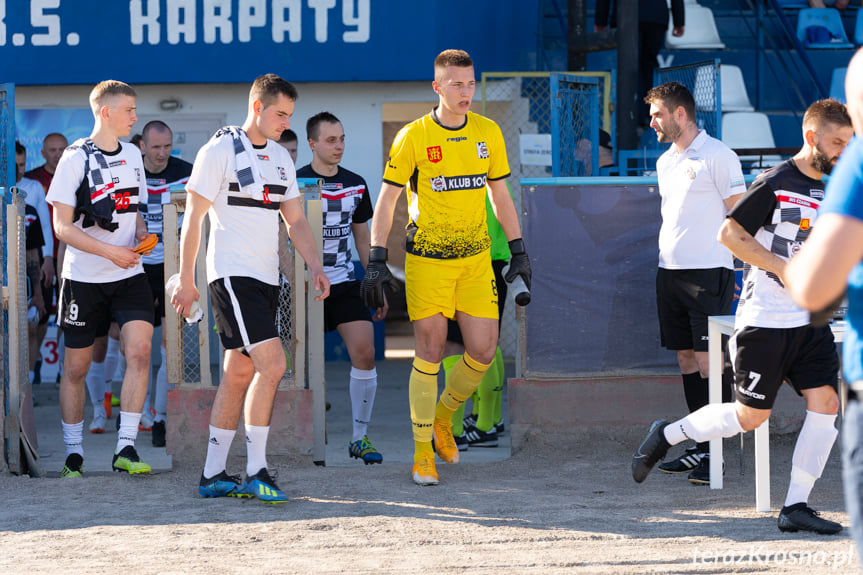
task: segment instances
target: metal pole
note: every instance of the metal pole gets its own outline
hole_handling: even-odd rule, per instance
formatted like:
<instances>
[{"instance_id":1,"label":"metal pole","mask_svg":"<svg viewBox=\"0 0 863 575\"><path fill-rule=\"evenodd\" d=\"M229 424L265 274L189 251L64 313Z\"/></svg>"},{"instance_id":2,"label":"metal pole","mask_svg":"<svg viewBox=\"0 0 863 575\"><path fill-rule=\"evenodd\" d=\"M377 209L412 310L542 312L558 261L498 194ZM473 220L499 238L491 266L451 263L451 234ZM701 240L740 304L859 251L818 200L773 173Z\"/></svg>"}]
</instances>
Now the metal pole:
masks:
<instances>
[{"instance_id":1,"label":"metal pole","mask_svg":"<svg viewBox=\"0 0 863 575\"><path fill-rule=\"evenodd\" d=\"M618 67L617 100L617 147L621 150L633 150L638 148L637 126L638 103L636 100L638 96L639 73L638 16L638 0L619 0L617 38L618 48L617 57Z\"/></svg>"},{"instance_id":2,"label":"metal pole","mask_svg":"<svg viewBox=\"0 0 863 575\"><path fill-rule=\"evenodd\" d=\"M567 70L572 71L580 71L586 69L586 52L580 49L579 40L583 38L587 35L586 20L587 6L585 0L568 0L568 18L569 22L567 43L568 47Z\"/></svg>"}]
</instances>

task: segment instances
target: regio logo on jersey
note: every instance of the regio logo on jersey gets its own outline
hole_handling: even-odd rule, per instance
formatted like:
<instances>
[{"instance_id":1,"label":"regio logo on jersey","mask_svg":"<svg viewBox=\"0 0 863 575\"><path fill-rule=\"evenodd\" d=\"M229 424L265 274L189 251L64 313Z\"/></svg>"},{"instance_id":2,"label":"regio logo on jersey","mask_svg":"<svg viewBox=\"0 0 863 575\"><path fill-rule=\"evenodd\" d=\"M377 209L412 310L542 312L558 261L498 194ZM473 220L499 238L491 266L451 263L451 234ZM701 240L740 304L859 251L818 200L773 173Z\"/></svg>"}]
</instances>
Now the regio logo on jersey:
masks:
<instances>
[{"instance_id":1,"label":"regio logo on jersey","mask_svg":"<svg viewBox=\"0 0 863 575\"><path fill-rule=\"evenodd\" d=\"M478 142L476 143L478 158L481 159L486 159L489 157L488 150L486 142Z\"/></svg>"},{"instance_id":2,"label":"regio logo on jersey","mask_svg":"<svg viewBox=\"0 0 863 575\"><path fill-rule=\"evenodd\" d=\"M439 163L442 159L442 150L440 146L427 147L427 156L430 162L435 163Z\"/></svg>"},{"instance_id":3,"label":"regio logo on jersey","mask_svg":"<svg viewBox=\"0 0 863 575\"><path fill-rule=\"evenodd\" d=\"M796 241L792 241L788 243L788 251L789 257L793 257L801 250L803 243Z\"/></svg>"}]
</instances>

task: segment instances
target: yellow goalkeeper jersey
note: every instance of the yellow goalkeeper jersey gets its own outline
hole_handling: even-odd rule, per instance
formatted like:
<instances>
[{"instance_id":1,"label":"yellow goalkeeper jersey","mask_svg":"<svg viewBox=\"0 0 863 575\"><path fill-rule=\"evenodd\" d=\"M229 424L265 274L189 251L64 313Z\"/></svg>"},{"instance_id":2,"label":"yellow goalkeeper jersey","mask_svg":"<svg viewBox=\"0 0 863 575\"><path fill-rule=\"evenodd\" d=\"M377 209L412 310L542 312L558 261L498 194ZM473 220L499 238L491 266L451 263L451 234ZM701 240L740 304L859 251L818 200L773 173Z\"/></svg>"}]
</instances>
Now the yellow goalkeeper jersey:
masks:
<instances>
[{"instance_id":1,"label":"yellow goalkeeper jersey","mask_svg":"<svg viewBox=\"0 0 863 575\"><path fill-rule=\"evenodd\" d=\"M448 128L441 125L433 112L403 127L394 140L383 178L386 183L406 188L409 214L406 249L408 253L424 257L445 259L467 257L489 249L490 241L487 229L485 201L487 180L506 179L510 174L503 137L500 128L492 120L471 112L467 112L465 124L459 128Z\"/></svg>"}]
</instances>

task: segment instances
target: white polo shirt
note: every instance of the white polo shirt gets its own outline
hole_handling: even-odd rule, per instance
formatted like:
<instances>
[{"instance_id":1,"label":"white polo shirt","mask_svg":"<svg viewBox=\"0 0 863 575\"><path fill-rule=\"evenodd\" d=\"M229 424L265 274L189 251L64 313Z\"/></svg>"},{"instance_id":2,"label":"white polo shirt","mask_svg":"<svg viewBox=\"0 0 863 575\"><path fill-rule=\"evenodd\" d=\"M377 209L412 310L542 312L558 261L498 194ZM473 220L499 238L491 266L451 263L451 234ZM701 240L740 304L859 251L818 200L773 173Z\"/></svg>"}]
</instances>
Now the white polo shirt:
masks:
<instances>
[{"instance_id":1,"label":"white polo shirt","mask_svg":"<svg viewBox=\"0 0 863 575\"><path fill-rule=\"evenodd\" d=\"M662 223L659 235L659 267L667 269L706 269L724 267L733 270L733 257L730 251L717 241L717 234L728 212L724 200L735 195L745 193L746 188L739 158L729 147L701 130L688 147L679 154L672 145L656 162L661 204Z\"/></svg>"}]
</instances>

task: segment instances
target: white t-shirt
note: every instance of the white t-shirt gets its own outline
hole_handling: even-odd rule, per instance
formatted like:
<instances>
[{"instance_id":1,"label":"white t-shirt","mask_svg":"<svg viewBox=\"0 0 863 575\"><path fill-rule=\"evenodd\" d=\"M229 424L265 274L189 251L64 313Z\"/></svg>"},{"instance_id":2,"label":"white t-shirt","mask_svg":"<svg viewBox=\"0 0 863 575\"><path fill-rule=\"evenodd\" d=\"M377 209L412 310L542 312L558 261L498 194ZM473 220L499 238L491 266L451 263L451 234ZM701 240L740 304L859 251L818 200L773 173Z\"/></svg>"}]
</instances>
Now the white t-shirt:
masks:
<instances>
[{"instance_id":1,"label":"white t-shirt","mask_svg":"<svg viewBox=\"0 0 863 575\"><path fill-rule=\"evenodd\" d=\"M120 142L120 149L109 152L100 150L108 163L115 191L110 194L118 207L112 220L120 226L112 232L95 225L84 229L81 224L83 218L79 217L74 224L95 239L112 245L134 247L139 202L147 202L147 192L142 157L139 148L127 143ZM140 259L137 265L130 269L120 268L107 258L79 250L69 244L65 253L61 277L87 283L104 283L122 280L144 272ZM80 186L89 186L85 173L86 154L80 147L73 149L67 148L60 159L47 195L47 202L53 205L58 203L74 207L76 203L76 192Z\"/></svg>"},{"instance_id":2,"label":"white t-shirt","mask_svg":"<svg viewBox=\"0 0 863 575\"><path fill-rule=\"evenodd\" d=\"M270 139L263 148L254 148L262 179L266 192L264 201L256 200L248 193L241 191L238 183L232 138L229 134L218 138L213 138L198 151L186 190L197 193L213 203L208 212L210 219L210 230L207 254L207 282L230 276L251 277L271 285L278 285L278 231L280 223L279 203L299 196L294 166L288 151Z\"/></svg>"},{"instance_id":3,"label":"white t-shirt","mask_svg":"<svg viewBox=\"0 0 863 575\"><path fill-rule=\"evenodd\" d=\"M25 204L33 207L37 211L45 244L42 249L42 253L43 257L53 257L53 243L52 224L50 214L45 197L45 192L43 186L38 181L24 177L15 184L21 191L25 192Z\"/></svg>"},{"instance_id":4,"label":"white t-shirt","mask_svg":"<svg viewBox=\"0 0 863 575\"><path fill-rule=\"evenodd\" d=\"M678 154L672 145L657 161L657 172L661 203L662 224L659 235L659 267L667 269L706 269L723 267L733 269L733 257L730 251L717 241L717 234L728 212L723 201L732 196L745 193L746 188L739 159L731 149L702 130L686 150Z\"/></svg>"}]
</instances>

